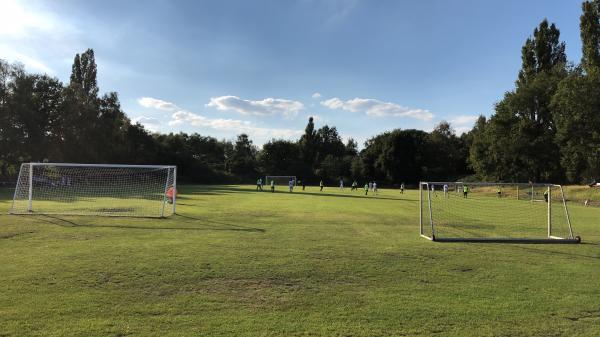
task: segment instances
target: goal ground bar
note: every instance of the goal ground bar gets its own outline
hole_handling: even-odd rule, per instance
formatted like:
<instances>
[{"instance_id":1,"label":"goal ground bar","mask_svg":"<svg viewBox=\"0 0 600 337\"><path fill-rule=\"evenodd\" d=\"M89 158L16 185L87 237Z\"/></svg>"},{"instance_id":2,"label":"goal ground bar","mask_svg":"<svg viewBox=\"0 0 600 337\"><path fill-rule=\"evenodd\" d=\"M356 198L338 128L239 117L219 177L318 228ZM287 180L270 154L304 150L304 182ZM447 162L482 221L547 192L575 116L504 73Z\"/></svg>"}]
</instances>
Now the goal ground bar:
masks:
<instances>
[{"instance_id":1,"label":"goal ground bar","mask_svg":"<svg viewBox=\"0 0 600 337\"><path fill-rule=\"evenodd\" d=\"M487 238L446 238L432 237L423 236L430 240L436 242L460 242L483 243L516 243L539 244L576 244L581 243L581 238L578 236L574 238L561 238L557 237L551 238Z\"/></svg>"}]
</instances>

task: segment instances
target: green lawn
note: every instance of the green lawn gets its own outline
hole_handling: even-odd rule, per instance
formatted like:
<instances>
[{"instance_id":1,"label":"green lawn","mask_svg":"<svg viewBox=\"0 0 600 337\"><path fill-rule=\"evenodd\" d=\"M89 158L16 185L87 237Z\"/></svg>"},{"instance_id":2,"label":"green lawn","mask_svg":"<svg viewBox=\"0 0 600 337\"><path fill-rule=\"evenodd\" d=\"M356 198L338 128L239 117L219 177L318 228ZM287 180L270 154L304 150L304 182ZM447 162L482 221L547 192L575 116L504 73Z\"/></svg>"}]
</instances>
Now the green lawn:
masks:
<instances>
[{"instance_id":1,"label":"green lawn","mask_svg":"<svg viewBox=\"0 0 600 337\"><path fill-rule=\"evenodd\" d=\"M182 186L177 215L164 219L117 218L72 216L7 216L13 191L0 189L0 336L500 336L600 336L600 209L569 204L575 234L584 238L581 245L556 245L433 243L418 236L419 207L417 191L409 191L402 195L396 190L384 190L376 197L330 187L320 194L316 187L308 187L306 192L286 193L255 192L253 186Z\"/></svg>"}]
</instances>

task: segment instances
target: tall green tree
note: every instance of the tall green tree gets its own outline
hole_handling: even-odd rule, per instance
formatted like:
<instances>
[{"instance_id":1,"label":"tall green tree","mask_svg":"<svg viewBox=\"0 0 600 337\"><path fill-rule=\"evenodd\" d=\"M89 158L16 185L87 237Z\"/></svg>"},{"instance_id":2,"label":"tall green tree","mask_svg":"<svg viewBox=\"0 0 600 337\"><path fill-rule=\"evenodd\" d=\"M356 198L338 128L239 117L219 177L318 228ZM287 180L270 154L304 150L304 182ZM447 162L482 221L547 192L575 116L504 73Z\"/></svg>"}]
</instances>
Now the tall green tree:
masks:
<instances>
[{"instance_id":1,"label":"tall green tree","mask_svg":"<svg viewBox=\"0 0 600 337\"><path fill-rule=\"evenodd\" d=\"M299 141L299 145L300 155L301 156L303 165L298 173L300 175L305 179L308 179L312 177L316 159L318 142L317 135L315 128L314 121L313 117L309 117L309 120L305 128L305 132L301 137Z\"/></svg>"},{"instance_id":2,"label":"tall green tree","mask_svg":"<svg viewBox=\"0 0 600 337\"><path fill-rule=\"evenodd\" d=\"M537 181L555 180L563 178L559 160L559 149L555 142L556 127L551 107L551 102L560 82L568 75L566 66L565 43L560 41L560 33L554 24L549 24L547 20L543 20L526 41L522 49L522 68L519 73L515 90L506 93L503 99L495 106L495 113L485 127L484 141L477 143L477 146L488 143L487 157L483 159L485 163L473 165L476 156L482 153L481 148L476 148L471 152L470 161L477 174L494 180L521 181L527 179Z\"/></svg>"},{"instance_id":3,"label":"tall green tree","mask_svg":"<svg viewBox=\"0 0 600 337\"><path fill-rule=\"evenodd\" d=\"M249 138L247 134L239 134L235 143L232 155L230 159L230 172L236 174L246 177L251 177L257 175L257 161L256 159L258 150L251 140Z\"/></svg>"},{"instance_id":4,"label":"tall green tree","mask_svg":"<svg viewBox=\"0 0 600 337\"><path fill-rule=\"evenodd\" d=\"M259 156L259 163L262 173L269 175L299 175L298 170L302 167L301 163L300 148L299 143L285 140L272 140L264 144Z\"/></svg>"},{"instance_id":5,"label":"tall green tree","mask_svg":"<svg viewBox=\"0 0 600 337\"><path fill-rule=\"evenodd\" d=\"M600 69L600 0L593 0L591 1L584 1L582 4L582 14L580 18L580 33L582 44L582 57L581 64L586 73L590 74Z\"/></svg>"},{"instance_id":6,"label":"tall green tree","mask_svg":"<svg viewBox=\"0 0 600 337\"><path fill-rule=\"evenodd\" d=\"M555 113L554 117L557 125L557 142L560 147L560 159L568 181L574 183L588 182L600 178L600 94L600 74L596 71L585 74L581 71L577 71L559 84L559 88L553 99Z\"/></svg>"}]
</instances>

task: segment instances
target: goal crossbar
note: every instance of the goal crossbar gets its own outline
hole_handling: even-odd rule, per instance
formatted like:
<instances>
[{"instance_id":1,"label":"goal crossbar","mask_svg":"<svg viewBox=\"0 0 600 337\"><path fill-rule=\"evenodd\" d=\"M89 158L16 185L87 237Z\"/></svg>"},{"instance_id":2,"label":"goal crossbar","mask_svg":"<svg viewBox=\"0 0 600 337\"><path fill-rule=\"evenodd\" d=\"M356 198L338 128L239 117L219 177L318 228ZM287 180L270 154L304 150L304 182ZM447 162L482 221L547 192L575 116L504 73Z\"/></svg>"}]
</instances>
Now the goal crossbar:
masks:
<instances>
[{"instance_id":1,"label":"goal crossbar","mask_svg":"<svg viewBox=\"0 0 600 337\"><path fill-rule=\"evenodd\" d=\"M564 195L564 191L561 185L553 184L527 183L451 182L420 182L419 187L420 200L419 217L420 236L429 240L437 242L461 242L484 243L520 243L543 244L547 243L560 244L580 243L582 239L578 236L574 236L569 213ZM503 200L503 189L513 188L511 198L518 200L540 201L534 199L536 194L541 192L547 205L545 211L546 237L512 237L495 236L483 237L464 235L466 236L448 236L440 234L437 227L445 224L437 219L441 216L435 210L443 210L444 207L435 207L436 203L450 202L449 193L459 194L462 187L466 203L470 188L496 188L498 200ZM562 235L555 235L553 220L559 210L567 231ZM460 217L453 211L446 212L455 218L452 222L448 221L447 223L462 225ZM505 211L508 219L514 205L507 205ZM529 195L525 198L519 198L520 188L522 192ZM553 200L553 188L557 191L556 201ZM469 219L463 218L463 223L470 223ZM557 208L562 208L562 210L553 209L553 202ZM469 229L462 228L463 232L469 233ZM539 210L541 206L531 206ZM455 191L451 191L450 186L454 187ZM487 200L492 200L490 195Z\"/></svg>"}]
</instances>

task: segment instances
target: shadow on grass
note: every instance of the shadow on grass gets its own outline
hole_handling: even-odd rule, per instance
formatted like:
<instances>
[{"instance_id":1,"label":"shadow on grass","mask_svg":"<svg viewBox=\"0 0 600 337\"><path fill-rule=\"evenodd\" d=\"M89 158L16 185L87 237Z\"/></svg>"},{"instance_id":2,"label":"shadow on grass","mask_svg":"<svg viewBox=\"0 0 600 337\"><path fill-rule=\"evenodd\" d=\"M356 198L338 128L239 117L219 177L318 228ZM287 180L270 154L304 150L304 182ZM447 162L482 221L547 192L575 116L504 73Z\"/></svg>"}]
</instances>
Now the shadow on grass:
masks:
<instances>
[{"instance_id":1,"label":"shadow on grass","mask_svg":"<svg viewBox=\"0 0 600 337\"><path fill-rule=\"evenodd\" d=\"M222 222L191 217L177 214L176 217L192 220L195 226L191 227L167 226L147 226L125 225L86 224L79 223L72 220L50 215L40 215L37 219L47 223L63 227L76 227L99 228L135 229L144 230L175 230L198 231L224 231L247 232L254 232L263 233L267 230L260 228L248 227Z\"/></svg>"},{"instance_id":2,"label":"shadow on grass","mask_svg":"<svg viewBox=\"0 0 600 337\"><path fill-rule=\"evenodd\" d=\"M366 196L364 194L354 195L349 195L335 194L324 192L311 192L301 191L299 192L295 192L291 194L303 196L301 195L318 196L329 197L352 198L358 198L367 200L390 200L408 202L417 202L417 200L412 200L377 196L370 195ZM288 192L281 192L284 193L290 193ZM361 192L356 192L359 193Z\"/></svg>"},{"instance_id":3,"label":"shadow on grass","mask_svg":"<svg viewBox=\"0 0 600 337\"><path fill-rule=\"evenodd\" d=\"M390 200L408 202L417 202L417 200L412 200L369 195L365 196L362 191L354 192L350 191L349 193L357 193L352 195L344 194L338 194L323 192L319 192L301 191L299 187L296 187L295 192L290 193L285 186L279 186L274 193L279 194L286 194L300 196L315 196L328 197L351 198L355 198L375 200ZM272 193L268 187L264 187L262 191L251 188L244 188L229 186L212 186L200 187L206 190L189 192L187 194L198 195L220 195L234 193ZM314 189L318 189L318 187L313 187Z\"/></svg>"},{"instance_id":4,"label":"shadow on grass","mask_svg":"<svg viewBox=\"0 0 600 337\"><path fill-rule=\"evenodd\" d=\"M545 254L553 255L568 256L578 258L582 257L585 258L596 259L596 260L600 259L600 256L593 256L582 254L558 251L544 249L529 247L515 246L515 248L516 248L531 252L537 252ZM580 245L590 244L592 243L582 243Z\"/></svg>"}]
</instances>

